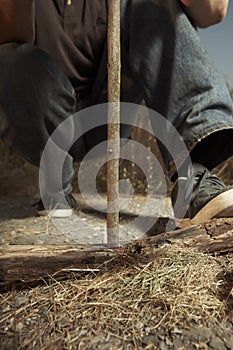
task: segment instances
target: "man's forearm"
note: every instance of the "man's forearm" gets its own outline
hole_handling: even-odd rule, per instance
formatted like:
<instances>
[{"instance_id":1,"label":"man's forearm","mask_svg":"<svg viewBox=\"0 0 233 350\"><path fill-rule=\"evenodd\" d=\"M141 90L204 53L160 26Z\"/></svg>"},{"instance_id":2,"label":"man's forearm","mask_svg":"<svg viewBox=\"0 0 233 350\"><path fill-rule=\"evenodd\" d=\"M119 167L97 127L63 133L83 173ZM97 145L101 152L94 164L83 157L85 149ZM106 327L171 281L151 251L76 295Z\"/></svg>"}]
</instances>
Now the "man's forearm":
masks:
<instances>
[{"instance_id":1,"label":"man's forearm","mask_svg":"<svg viewBox=\"0 0 233 350\"><path fill-rule=\"evenodd\" d=\"M35 0L0 0L0 44L8 42L16 41L33 42L35 33L34 25L35 13Z\"/></svg>"},{"instance_id":2,"label":"man's forearm","mask_svg":"<svg viewBox=\"0 0 233 350\"><path fill-rule=\"evenodd\" d=\"M210 26L218 23L222 21L226 14L228 6L229 0L180 0L184 7L184 9L187 14L192 20L195 25L202 28Z\"/></svg>"}]
</instances>

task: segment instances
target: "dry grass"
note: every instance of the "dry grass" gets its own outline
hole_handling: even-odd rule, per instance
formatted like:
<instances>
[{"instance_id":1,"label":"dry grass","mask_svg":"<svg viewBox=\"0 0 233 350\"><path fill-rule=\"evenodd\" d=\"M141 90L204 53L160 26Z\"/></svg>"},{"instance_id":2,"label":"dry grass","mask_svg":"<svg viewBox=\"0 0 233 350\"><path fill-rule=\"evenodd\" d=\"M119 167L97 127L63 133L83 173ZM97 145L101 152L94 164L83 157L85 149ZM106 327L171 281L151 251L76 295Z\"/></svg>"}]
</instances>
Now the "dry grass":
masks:
<instances>
[{"instance_id":1,"label":"dry grass","mask_svg":"<svg viewBox=\"0 0 233 350\"><path fill-rule=\"evenodd\" d=\"M224 318L225 312L225 303L218 298L222 281L218 277L222 268L215 258L192 251L188 252L177 248L162 248L155 251L152 256L140 256L133 262L132 257L124 256L116 262L116 266L107 268L102 275L71 276L69 280L58 281L53 278L45 285L26 291L6 293L1 296L0 308L2 316L0 322L0 327L2 342L10 348L11 341L18 344L16 349L95 349L98 341L107 341L109 337L114 336L121 343L131 339L138 349L143 336L161 327L168 329L176 327L186 327L194 322L204 324ZM121 349L119 345L115 348Z\"/></svg>"}]
</instances>

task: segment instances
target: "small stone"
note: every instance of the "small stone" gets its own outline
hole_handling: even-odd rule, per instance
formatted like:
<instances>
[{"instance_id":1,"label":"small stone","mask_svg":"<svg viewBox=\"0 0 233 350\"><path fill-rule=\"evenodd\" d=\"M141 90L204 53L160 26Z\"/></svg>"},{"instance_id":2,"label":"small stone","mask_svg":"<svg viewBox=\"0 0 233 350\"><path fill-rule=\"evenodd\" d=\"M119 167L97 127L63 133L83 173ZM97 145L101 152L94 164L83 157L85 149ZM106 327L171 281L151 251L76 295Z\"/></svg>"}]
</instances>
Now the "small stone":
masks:
<instances>
[{"instance_id":1,"label":"small stone","mask_svg":"<svg viewBox=\"0 0 233 350\"><path fill-rule=\"evenodd\" d=\"M24 324L21 322L20 322L16 324L16 332L20 332L18 333L22 332L23 328L24 328Z\"/></svg>"},{"instance_id":2,"label":"small stone","mask_svg":"<svg viewBox=\"0 0 233 350\"><path fill-rule=\"evenodd\" d=\"M34 321L38 320L38 316L32 316L32 320Z\"/></svg>"},{"instance_id":3,"label":"small stone","mask_svg":"<svg viewBox=\"0 0 233 350\"><path fill-rule=\"evenodd\" d=\"M11 306L10 305L6 305L6 307L4 307L3 311L6 312L10 311L11 310Z\"/></svg>"},{"instance_id":4,"label":"small stone","mask_svg":"<svg viewBox=\"0 0 233 350\"><path fill-rule=\"evenodd\" d=\"M173 338L173 347L176 349L182 349L183 347L183 343L182 339L178 336L177 336Z\"/></svg>"},{"instance_id":5,"label":"small stone","mask_svg":"<svg viewBox=\"0 0 233 350\"><path fill-rule=\"evenodd\" d=\"M79 342L78 346L78 350L83 350L85 348L85 344L82 340L81 342Z\"/></svg>"},{"instance_id":6,"label":"small stone","mask_svg":"<svg viewBox=\"0 0 233 350\"><path fill-rule=\"evenodd\" d=\"M173 346L173 344L171 340L167 337L165 339L166 346L167 345L171 347Z\"/></svg>"},{"instance_id":7,"label":"small stone","mask_svg":"<svg viewBox=\"0 0 233 350\"><path fill-rule=\"evenodd\" d=\"M200 342L201 343L196 343L195 346L197 350L208 350L208 345L206 343Z\"/></svg>"},{"instance_id":8,"label":"small stone","mask_svg":"<svg viewBox=\"0 0 233 350\"><path fill-rule=\"evenodd\" d=\"M232 350L233 350L233 335L229 336L231 337L226 337L224 341L227 348L227 349Z\"/></svg>"},{"instance_id":9,"label":"small stone","mask_svg":"<svg viewBox=\"0 0 233 350\"><path fill-rule=\"evenodd\" d=\"M81 337L85 336L88 332L88 330L86 329L81 329L81 330L79 334L80 338Z\"/></svg>"},{"instance_id":10,"label":"small stone","mask_svg":"<svg viewBox=\"0 0 233 350\"><path fill-rule=\"evenodd\" d=\"M179 330L176 326L172 331L171 329L171 334L183 334L182 330Z\"/></svg>"},{"instance_id":11,"label":"small stone","mask_svg":"<svg viewBox=\"0 0 233 350\"><path fill-rule=\"evenodd\" d=\"M41 316L47 316L48 314L48 309L44 307L41 307L38 311Z\"/></svg>"},{"instance_id":12,"label":"small stone","mask_svg":"<svg viewBox=\"0 0 233 350\"><path fill-rule=\"evenodd\" d=\"M209 346L211 349L218 350L226 350L226 348L223 342L220 338L213 336L209 344Z\"/></svg>"},{"instance_id":13,"label":"small stone","mask_svg":"<svg viewBox=\"0 0 233 350\"><path fill-rule=\"evenodd\" d=\"M165 342L163 341L162 340L159 344L159 349L162 350L168 350L168 348Z\"/></svg>"},{"instance_id":14,"label":"small stone","mask_svg":"<svg viewBox=\"0 0 233 350\"><path fill-rule=\"evenodd\" d=\"M127 346L127 350L134 350L135 349L133 345L134 344L128 344Z\"/></svg>"},{"instance_id":15,"label":"small stone","mask_svg":"<svg viewBox=\"0 0 233 350\"><path fill-rule=\"evenodd\" d=\"M148 346L153 344L154 345L158 345L158 338L156 336L152 335L146 335L144 336L143 336L142 340L142 344Z\"/></svg>"},{"instance_id":16,"label":"small stone","mask_svg":"<svg viewBox=\"0 0 233 350\"><path fill-rule=\"evenodd\" d=\"M19 306L25 305L29 302L29 298L25 296L20 296L16 298L15 305L17 307L21 307Z\"/></svg>"},{"instance_id":17,"label":"small stone","mask_svg":"<svg viewBox=\"0 0 233 350\"><path fill-rule=\"evenodd\" d=\"M166 338L162 335L158 335L158 339L160 340L164 340Z\"/></svg>"}]
</instances>

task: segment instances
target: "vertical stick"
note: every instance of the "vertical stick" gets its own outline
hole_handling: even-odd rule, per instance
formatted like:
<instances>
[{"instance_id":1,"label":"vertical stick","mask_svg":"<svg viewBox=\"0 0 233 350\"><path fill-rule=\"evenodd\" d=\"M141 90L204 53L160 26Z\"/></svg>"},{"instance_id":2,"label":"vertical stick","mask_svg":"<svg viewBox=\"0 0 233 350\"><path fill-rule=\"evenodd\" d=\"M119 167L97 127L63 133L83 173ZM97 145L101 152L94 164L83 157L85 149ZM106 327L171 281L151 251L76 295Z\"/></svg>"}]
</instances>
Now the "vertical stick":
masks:
<instances>
[{"instance_id":1,"label":"vertical stick","mask_svg":"<svg viewBox=\"0 0 233 350\"><path fill-rule=\"evenodd\" d=\"M118 204L119 196L119 169L120 147L120 81L121 75L120 30L120 0L108 0L108 100L109 104L108 111L108 136L107 159L107 199L108 203L107 222L107 242L109 246L117 246L119 243L119 208Z\"/></svg>"}]
</instances>

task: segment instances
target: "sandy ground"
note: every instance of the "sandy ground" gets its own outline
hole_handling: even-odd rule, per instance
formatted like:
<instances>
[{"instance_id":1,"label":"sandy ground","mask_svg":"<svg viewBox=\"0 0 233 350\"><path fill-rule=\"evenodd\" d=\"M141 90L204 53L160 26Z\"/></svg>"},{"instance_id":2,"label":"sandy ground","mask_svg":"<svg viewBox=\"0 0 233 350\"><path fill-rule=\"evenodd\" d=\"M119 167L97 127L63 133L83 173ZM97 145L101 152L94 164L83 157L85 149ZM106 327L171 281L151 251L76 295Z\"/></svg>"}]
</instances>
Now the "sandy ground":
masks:
<instances>
[{"instance_id":1,"label":"sandy ground","mask_svg":"<svg viewBox=\"0 0 233 350\"><path fill-rule=\"evenodd\" d=\"M107 243L106 232L106 214L102 211L98 211L94 208L101 208L104 210L105 198L99 198L90 197L90 202L88 206L77 193L75 196L78 203L78 207L71 217L66 219L48 219L48 217L38 217L36 213L36 197L25 196L21 195L0 198L0 237L1 243L24 244L57 244L70 243L99 245ZM164 217L172 217L172 211L169 199L152 198L148 199L143 196L136 196L130 204L125 206L121 213L120 242L125 243L143 236L156 222L157 218L161 212ZM163 203L163 208L161 205L161 200Z\"/></svg>"}]
</instances>

